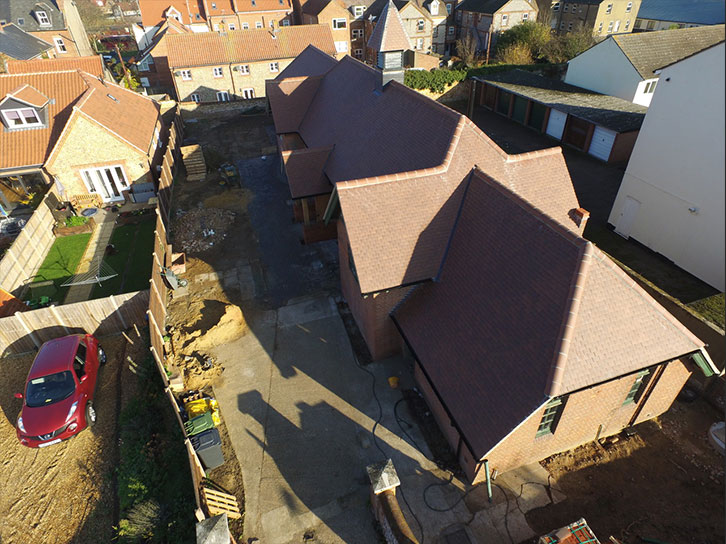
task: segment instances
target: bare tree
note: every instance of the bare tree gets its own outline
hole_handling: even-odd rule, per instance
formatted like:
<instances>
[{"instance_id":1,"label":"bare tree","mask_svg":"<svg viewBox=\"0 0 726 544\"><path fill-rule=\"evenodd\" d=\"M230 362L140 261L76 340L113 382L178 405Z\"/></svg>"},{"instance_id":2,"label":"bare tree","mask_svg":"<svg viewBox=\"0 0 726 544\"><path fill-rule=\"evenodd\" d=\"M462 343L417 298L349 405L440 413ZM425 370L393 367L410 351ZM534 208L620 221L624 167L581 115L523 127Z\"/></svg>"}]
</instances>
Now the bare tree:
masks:
<instances>
[{"instance_id":1,"label":"bare tree","mask_svg":"<svg viewBox=\"0 0 726 544\"><path fill-rule=\"evenodd\" d=\"M467 30L465 35L460 39L456 41L456 48L458 55L467 66L474 66L477 59L477 42L472 31L471 30Z\"/></svg>"}]
</instances>

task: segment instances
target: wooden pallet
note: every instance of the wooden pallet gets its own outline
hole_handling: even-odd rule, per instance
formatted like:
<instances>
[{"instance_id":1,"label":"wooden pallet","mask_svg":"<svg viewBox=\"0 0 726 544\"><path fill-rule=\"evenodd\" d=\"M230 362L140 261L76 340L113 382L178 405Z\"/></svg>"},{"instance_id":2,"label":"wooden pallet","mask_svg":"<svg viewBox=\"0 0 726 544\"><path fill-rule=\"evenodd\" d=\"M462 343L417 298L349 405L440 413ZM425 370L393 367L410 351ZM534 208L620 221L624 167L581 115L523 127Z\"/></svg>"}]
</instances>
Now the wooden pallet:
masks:
<instances>
[{"instance_id":1,"label":"wooden pallet","mask_svg":"<svg viewBox=\"0 0 726 544\"><path fill-rule=\"evenodd\" d=\"M202 147L197 144L186 146L180 148L182 158L187 174L187 180L194 181L204 180L206 176L206 167Z\"/></svg>"},{"instance_id":2,"label":"wooden pallet","mask_svg":"<svg viewBox=\"0 0 726 544\"><path fill-rule=\"evenodd\" d=\"M206 504L211 516L225 513L231 518L236 519L242 518L237 500L234 495L229 494L212 489L202 487L202 497Z\"/></svg>"}]
</instances>

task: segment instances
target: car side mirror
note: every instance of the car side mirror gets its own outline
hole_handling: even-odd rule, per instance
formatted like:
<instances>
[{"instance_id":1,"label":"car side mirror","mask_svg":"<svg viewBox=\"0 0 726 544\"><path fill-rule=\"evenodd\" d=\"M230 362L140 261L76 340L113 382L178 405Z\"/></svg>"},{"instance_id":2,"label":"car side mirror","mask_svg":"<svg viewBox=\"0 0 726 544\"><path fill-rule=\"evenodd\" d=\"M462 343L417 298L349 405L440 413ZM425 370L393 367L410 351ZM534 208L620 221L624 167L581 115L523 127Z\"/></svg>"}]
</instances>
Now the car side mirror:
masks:
<instances>
[{"instance_id":1,"label":"car side mirror","mask_svg":"<svg viewBox=\"0 0 726 544\"><path fill-rule=\"evenodd\" d=\"M23 399L23 394L21 393L15 393L14 396L17 399Z\"/></svg>"},{"instance_id":2,"label":"car side mirror","mask_svg":"<svg viewBox=\"0 0 726 544\"><path fill-rule=\"evenodd\" d=\"M80 382L82 383L86 381L89 375L85 374L80 377Z\"/></svg>"}]
</instances>

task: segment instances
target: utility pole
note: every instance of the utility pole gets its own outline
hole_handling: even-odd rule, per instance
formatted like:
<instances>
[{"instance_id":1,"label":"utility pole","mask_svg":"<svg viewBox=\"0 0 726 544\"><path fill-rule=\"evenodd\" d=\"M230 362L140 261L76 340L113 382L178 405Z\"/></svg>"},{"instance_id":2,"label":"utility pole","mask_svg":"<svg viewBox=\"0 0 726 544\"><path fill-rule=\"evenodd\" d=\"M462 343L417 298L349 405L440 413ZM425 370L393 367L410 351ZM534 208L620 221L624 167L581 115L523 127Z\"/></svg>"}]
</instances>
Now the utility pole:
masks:
<instances>
[{"instance_id":1,"label":"utility pole","mask_svg":"<svg viewBox=\"0 0 726 544\"><path fill-rule=\"evenodd\" d=\"M489 63L490 53L491 41L492 29L492 25L490 24L489 30L487 33L487 42L486 57L485 64L488 65Z\"/></svg>"},{"instance_id":2,"label":"utility pole","mask_svg":"<svg viewBox=\"0 0 726 544\"><path fill-rule=\"evenodd\" d=\"M131 89L128 71L126 67L118 46L118 44L114 44L115 49L123 70L123 77L126 84L127 88Z\"/></svg>"}]
</instances>

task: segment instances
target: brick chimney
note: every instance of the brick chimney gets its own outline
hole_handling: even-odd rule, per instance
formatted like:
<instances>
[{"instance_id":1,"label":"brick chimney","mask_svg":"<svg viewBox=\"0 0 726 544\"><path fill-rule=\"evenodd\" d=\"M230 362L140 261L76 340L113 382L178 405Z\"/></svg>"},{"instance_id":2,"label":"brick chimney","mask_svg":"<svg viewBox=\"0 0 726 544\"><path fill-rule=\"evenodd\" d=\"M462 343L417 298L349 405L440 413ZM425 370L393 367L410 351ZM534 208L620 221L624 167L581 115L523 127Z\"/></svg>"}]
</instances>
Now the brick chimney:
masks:
<instances>
[{"instance_id":1,"label":"brick chimney","mask_svg":"<svg viewBox=\"0 0 726 544\"><path fill-rule=\"evenodd\" d=\"M586 224L590 216L590 212L581 207L571 210L570 216L576 224L584 230Z\"/></svg>"}]
</instances>

